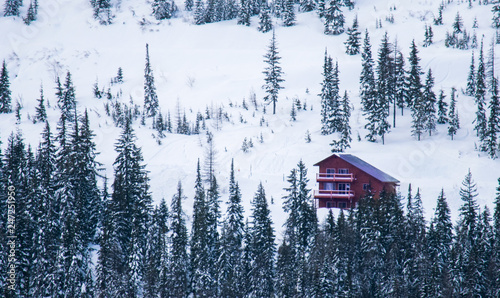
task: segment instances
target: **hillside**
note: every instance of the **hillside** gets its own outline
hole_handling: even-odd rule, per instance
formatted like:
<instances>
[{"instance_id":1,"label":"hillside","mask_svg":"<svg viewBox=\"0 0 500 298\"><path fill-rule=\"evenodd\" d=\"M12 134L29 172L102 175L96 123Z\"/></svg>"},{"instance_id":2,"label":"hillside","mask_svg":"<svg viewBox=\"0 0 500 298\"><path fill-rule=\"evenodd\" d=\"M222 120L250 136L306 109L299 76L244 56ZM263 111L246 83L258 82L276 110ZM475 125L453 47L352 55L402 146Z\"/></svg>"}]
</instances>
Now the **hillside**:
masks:
<instances>
[{"instance_id":1,"label":"hillside","mask_svg":"<svg viewBox=\"0 0 500 298\"><path fill-rule=\"evenodd\" d=\"M496 31L491 27L491 5L475 5L469 9L467 1L456 1L447 5L443 12L444 26L434 26L434 45L422 47L425 25L431 25L439 6L438 1L358 0L353 11L345 10L346 27L351 26L354 15L358 16L361 31L369 30L374 58L383 35L387 32L391 42L396 41L404 56L408 56L410 43L414 39L420 52L422 71L432 70L436 80L434 91L444 90L449 101L451 87L458 88L458 105L461 127L453 141L447 136L447 125L438 125L437 133L418 142L410 133L411 119L409 110L397 118L397 124L386 137L385 144L364 140L366 120L362 114L359 96L360 55L351 56L345 55L346 34L328 36L323 34L323 25L315 12L297 13L296 26L283 27L280 20L274 19L279 52L285 79L279 98L277 114L263 113L263 61L272 33L257 32L258 18L253 16L250 27L237 25L235 20L197 26L192 24L192 17L185 12L170 20L156 21L150 14L150 6L140 1L127 0L117 1L112 25L102 26L92 16L92 9L87 1L59 0L39 3L39 20L27 27L19 17L0 17L0 58L5 59L10 76L13 100L22 103L22 123L16 124L15 114L0 115L0 138L4 152L7 140L12 131L20 130L27 142L36 148L43 128L41 123L33 124L28 117L34 115L41 83L50 106L48 110L49 120L54 130L59 116L55 95L55 79L71 71L76 91L79 112L88 109L99 157L107 177L113 177L114 144L121 131L104 112L105 99L94 99L92 88L97 79L100 88L122 94L118 101L143 105L145 46L148 42L161 111L175 119L177 106L193 123L198 112L222 107L230 118L217 128L214 121L207 121L208 128L213 134L217 151L216 168L223 201L227 200L229 165L233 157L246 211L259 182L263 183L268 195L273 197L272 214L276 230L280 231L285 218L280 201L289 171L302 159L309 169L310 188L316 188L314 163L329 155L332 136L320 135L320 107L321 73L325 50L339 63L341 92L347 90L354 109L350 120L353 140L348 153L356 155L399 179L401 195L406 195L408 184L421 189L426 215L429 219L440 191L443 187L455 219L461 203L458 191L469 168L479 189L478 203L491 209L498 180L500 163L475 150L477 139L472 124L476 109L473 98L464 94L472 50L446 49L444 42L446 31L450 31L456 13L460 12L466 28L471 32L474 18L478 21L477 35L480 40L484 34L485 53L489 48ZM167 134L158 145L150 118L146 124L134 123L151 182L151 194L157 203L164 197L168 202L174 193L178 180L182 181L188 198L184 203L186 214L191 215L196 163L199 157L203 162L206 140L205 132L198 135ZM299 111L296 122L290 121L290 111L294 97L307 103L308 111ZM109 85L120 66L124 71L124 84ZM256 146L246 153L240 149L244 138L251 139ZM257 111L250 104L250 97L254 91L258 105ZM311 132L312 143L306 143L304 139L307 130ZM394 18L394 24L385 20L391 14ZM244 99L250 107L247 111L242 106ZM23 16L27 9L26 4L21 8ZM378 28L377 20L381 20L382 28ZM263 117L266 124L259 125ZM264 142L258 142L261 134Z\"/></svg>"}]
</instances>

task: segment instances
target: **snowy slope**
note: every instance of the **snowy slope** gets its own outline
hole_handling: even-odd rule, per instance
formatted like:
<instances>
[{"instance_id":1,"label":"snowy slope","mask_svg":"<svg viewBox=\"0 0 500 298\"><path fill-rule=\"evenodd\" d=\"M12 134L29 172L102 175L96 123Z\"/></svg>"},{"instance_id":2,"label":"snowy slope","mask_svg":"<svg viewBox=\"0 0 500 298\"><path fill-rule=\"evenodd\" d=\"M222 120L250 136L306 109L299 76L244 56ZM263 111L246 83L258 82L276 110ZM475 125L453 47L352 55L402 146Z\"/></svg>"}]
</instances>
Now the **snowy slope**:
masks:
<instances>
[{"instance_id":1,"label":"snowy slope","mask_svg":"<svg viewBox=\"0 0 500 298\"><path fill-rule=\"evenodd\" d=\"M492 160L474 149L476 139L472 124L476 107L472 98L459 94L458 110L462 127L453 142L447 135L446 126L439 126L437 134L418 142L410 134L411 119L407 110L404 117L397 116L397 125L386 137L386 145L364 141L364 118L361 113L358 93L361 55L349 56L344 53L346 35L324 36L322 23L314 13L298 13L296 26L286 28L276 19L276 32L285 80L276 115L262 114L262 108L245 110L241 106L243 99L248 103L251 92L256 92L258 102L262 105L264 57L272 33L262 34L256 30L258 20L253 18L251 27L237 26L235 20L199 26L192 25L189 14L159 23L150 16L150 7L142 1L128 0L118 1L112 26L100 26L92 17L92 10L88 0L55 0L40 2L39 19L27 28L19 17L0 18L0 59L5 59L9 70L13 99L22 102L22 123L16 127L14 115L0 115L0 136L3 151L10 132L20 129L29 143L36 148L43 125L32 123L27 117L34 114L41 83L50 103L49 118L54 130L59 114L55 107L54 83L57 76L63 79L68 69L73 75L79 110L89 109L100 161L105 165L107 176L112 177L112 164L115 158L114 143L120 131L104 113L104 99L93 99L92 86L98 80L99 86L107 89L118 68L123 67L125 84L111 86L113 93L122 92L121 102L142 104L145 44L149 43L151 60L162 113L169 111L174 119L177 103L191 120L208 106L217 108L223 106L231 119L218 130L209 125L217 150L217 174L224 202L227 198L227 186L230 160L234 158L237 178L242 188L246 212L250 210L250 201L261 180L269 197L274 197L273 218L278 232L285 218L280 202L289 172L301 158L309 168L310 188L316 187L314 179L316 170L312 165L330 154L331 136L320 136L319 99L322 66L325 49L339 63L341 91L347 90L354 107L351 120L353 140L349 151L400 180L403 196L411 182L414 190L421 188L425 210L430 218L440 189L444 188L455 218L461 204L458 193L461 182L470 167L479 191L479 204L491 206L500 173L498 160ZM354 11L345 11L347 28L357 13L362 31L369 29L374 59L383 34L387 31L392 43L397 37L399 47L407 58L411 41L415 39L419 48L423 72L431 67L436 80L434 92L443 87L449 101L450 87L465 88L471 52L444 48L444 38L459 10L469 33L475 16L478 20L477 37L484 35L486 52L496 31L491 28L491 6L478 6L468 9L468 3L453 2L444 9L444 26L433 26L435 44L427 48L422 47L425 24L431 24L440 1L358 0ZM155 201L172 198L177 181L181 180L188 196L183 208L190 215L197 158L204 159L205 134L188 136L168 133L161 146L157 144L149 123L145 127L136 123L135 127L151 179L151 190ZM308 110L299 112L297 122L290 122L289 114L294 97L307 102ZM251 138L256 146L247 153L240 151L244 137ZM303 140L307 129L311 132L312 142L308 144ZM395 20L394 25L385 20L391 13ZM382 19L383 29L376 29L377 19ZM261 133L265 141L261 144L257 141ZM262 116L267 123L260 127Z\"/></svg>"}]
</instances>

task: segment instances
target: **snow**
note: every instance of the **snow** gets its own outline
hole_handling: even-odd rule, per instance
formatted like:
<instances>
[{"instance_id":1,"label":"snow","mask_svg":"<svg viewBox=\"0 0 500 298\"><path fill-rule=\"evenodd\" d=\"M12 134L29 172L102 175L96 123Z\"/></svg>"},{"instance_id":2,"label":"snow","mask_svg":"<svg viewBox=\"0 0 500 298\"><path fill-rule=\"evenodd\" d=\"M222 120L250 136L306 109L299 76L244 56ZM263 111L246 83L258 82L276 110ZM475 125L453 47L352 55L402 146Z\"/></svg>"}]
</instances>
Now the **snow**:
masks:
<instances>
[{"instance_id":1,"label":"snow","mask_svg":"<svg viewBox=\"0 0 500 298\"><path fill-rule=\"evenodd\" d=\"M45 98L50 101L49 119L54 132L59 114L55 106L54 83L57 76L63 80L68 70L72 73L79 109L88 108L99 154L98 160L103 163L108 177L113 176L114 144L121 131L104 112L103 105L106 100L92 98L92 87L97 79L101 88L111 88L112 93L123 92L122 102L142 105L144 80L145 44L149 43L150 57L163 116L169 111L174 122L178 103L191 122L208 107L222 107L231 117L218 131L208 122L217 150L217 175L224 203L227 199L230 162L234 157L237 180L241 187L247 216L250 211L250 203L259 182L263 183L269 200L273 196L272 215L279 238L286 215L281 208L281 200L290 170L302 159L308 167L311 189L317 187L314 180L317 169L312 165L330 155L331 136L320 136L319 97L322 67L325 49L339 63L341 92L347 90L354 107L351 120L353 143L348 151L401 181L400 192L405 196L410 182L414 191L420 187L427 218L432 216L438 194L443 187L455 220L461 203L458 193L463 179L470 168L479 190L478 202L491 208L500 171L500 161L491 159L475 150L476 138L472 123L476 110L473 99L462 94L460 90L466 86L471 50L464 51L444 48L444 36L459 11L470 34L474 17L479 17L478 40L484 35L485 54L495 33L491 26L491 5L467 8L468 3L453 2L444 9L444 26L433 25L433 14L437 12L440 1L358 0L354 11L345 11L347 27L357 13L361 31L369 29L374 60L383 34L387 31L392 43L397 36L399 47L407 58L411 41L415 39L420 52L422 71L432 68L435 79L435 94L443 87L449 103L451 87L456 86L461 127L454 141L449 138L446 125L439 125L437 133L418 142L410 134L411 117L407 109L403 118L398 110L397 126L386 136L386 144L366 142L363 137L365 120L361 112L358 92L361 55L349 56L344 53L346 36L324 36L322 23L314 13L298 13L295 27L282 27L279 20L275 20L278 47L285 79L277 107L277 114L273 116L269 105L264 116L261 105L255 112L249 100L250 93L255 91L258 102L262 104L263 61L272 33L263 34L257 31L258 19L254 18L250 27L236 25L236 20L198 26L192 25L189 14L160 23L150 16L150 7L142 1L117 0L118 7L111 26L101 26L93 18L89 1L52 0L40 2L39 19L27 28L19 17L0 18L0 59L5 59L9 71L13 101L20 100L23 106L21 124L16 126L14 114L0 115L0 136L3 151L11 131L21 130L26 140L36 149L44 124L33 124L26 116L35 114L40 85L44 86ZM144 128L138 122L134 125L151 180L151 192L156 203L164 198L169 202L176 189L177 181L181 181L188 197L183 206L187 216L191 214L196 162L204 156L205 134L186 136L169 133L158 146L150 122ZM297 97L308 105L308 110L298 112L297 122L289 122L292 99ZM422 47L425 24L432 25L435 43L426 49ZM118 67L123 67L124 84L110 86L109 82L116 74ZM251 138L255 146L247 153L240 151L244 137ZM311 132L312 142L307 144L304 139L307 130ZM391 13L395 19L394 25L384 21ZM240 106L244 98L249 106L248 112ZM375 29L378 18L382 20L383 28ZM263 116L266 122L263 127L259 123ZM258 140L261 133L264 141L261 145ZM320 216L324 217L326 210L320 210ZM144 17L147 25L140 25ZM240 124L240 115L246 122Z\"/></svg>"}]
</instances>

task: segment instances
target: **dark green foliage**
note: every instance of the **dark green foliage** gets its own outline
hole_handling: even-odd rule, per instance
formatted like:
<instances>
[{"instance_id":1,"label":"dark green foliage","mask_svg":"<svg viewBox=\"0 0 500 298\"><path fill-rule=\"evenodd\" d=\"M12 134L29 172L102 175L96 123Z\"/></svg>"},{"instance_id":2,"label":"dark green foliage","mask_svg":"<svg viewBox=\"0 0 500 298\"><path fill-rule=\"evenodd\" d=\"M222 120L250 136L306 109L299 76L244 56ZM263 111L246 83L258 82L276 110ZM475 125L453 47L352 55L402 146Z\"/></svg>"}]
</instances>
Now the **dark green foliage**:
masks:
<instances>
[{"instance_id":1,"label":"dark green foliage","mask_svg":"<svg viewBox=\"0 0 500 298\"><path fill-rule=\"evenodd\" d=\"M146 43L146 58L145 71L144 78L145 76L144 89L144 109L148 117L154 117L158 112L159 107L158 104L158 99L156 91L156 87L154 81L154 77L150 62L149 53L149 47Z\"/></svg>"},{"instance_id":2,"label":"dark green foliage","mask_svg":"<svg viewBox=\"0 0 500 298\"><path fill-rule=\"evenodd\" d=\"M500 133L500 103L498 86L498 82L496 78L493 80L491 100L490 99L489 108L490 112L488 120L488 124L485 137L484 142L481 147L487 152L489 156L493 159L497 157L497 153L499 149L498 138L498 133Z\"/></svg>"},{"instance_id":3,"label":"dark green foliage","mask_svg":"<svg viewBox=\"0 0 500 298\"><path fill-rule=\"evenodd\" d=\"M0 76L0 114L3 113L9 113L12 111L11 104L11 98L10 83L9 79L8 70L7 71L5 60L3 62L1 71Z\"/></svg>"},{"instance_id":4,"label":"dark green foliage","mask_svg":"<svg viewBox=\"0 0 500 298\"><path fill-rule=\"evenodd\" d=\"M439 98L437 104L438 108L437 117L438 115L437 122L439 124L446 124L448 121L448 115L447 117L448 109L448 105L445 101L446 95L445 95L443 90L441 88Z\"/></svg>"},{"instance_id":5,"label":"dark green foliage","mask_svg":"<svg viewBox=\"0 0 500 298\"><path fill-rule=\"evenodd\" d=\"M278 100L278 96L279 90L284 88L280 84L284 81L282 78L283 73L280 64L279 60L282 58L277 55L279 54L277 49L275 32L273 30L273 35L269 47L268 51L264 57L265 58L264 62L268 65L263 72L265 75L265 83L263 87L267 94L264 98L267 104L273 103L273 114L277 113L276 112L276 104Z\"/></svg>"},{"instance_id":6,"label":"dark green foliage","mask_svg":"<svg viewBox=\"0 0 500 298\"><path fill-rule=\"evenodd\" d=\"M425 37L424 41L423 46L426 47L430 46L433 42L433 35L432 26L429 25L428 27L426 24L425 31Z\"/></svg>"},{"instance_id":7,"label":"dark green foliage","mask_svg":"<svg viewBox=\"0 0 500 298\"><path fill-rule=\"evenodd\" d=\"M41 86L40 91L40 97L38 100L38 105L36 108L36 113L33 119L34 124L35 123L40 122L45 122L47 118L47 115L44 101L43 86Z\"/></svg>"},{"instance_id":8,"label":"dark green foliage","mask_svg":"<svg viewBox=\"0 0 500 298\"><path fill-rule=\"evenodd\" d=\"M63 87L58 84L58 93L56 94L58 97L58 107L60 108L62 116L69 122L75 122L76 104L76 100L75 89L71 78L71 74L68 70L66 77L65 83Z\"/></svg>"},{"instance_id":9,"label":"dark green foliage","mask_svg":"<svg viewBox=\"0 0 500 298\"><path fill-rule=\"evenodd\" d=\"M349 55L356 55L360 53L361 44L360 42L361 36L360 38L361 33L359 31L358 21L357 14L353 21L353 25L347 29L347 33L348 37L346 42L344 43L346 46L346 53Z\"/></svg>"},{"instance_id":10,"label":"dark green foliage","mask_svg":"<svg viewBox=\"0 0 500 298\"><path fill-rule=\"evenodd\" d=\"M492 7L493 16L492 19L493 20L493 24L492 24L494 28L500 28L500 5L498 4L497 4Z\"/></svg>"},{"instance_id":11,"label":"dark green foliage","mask_svg":"<svg viewBox=\"0 0 500 298\"><path fill-rule=\"evenodd\" d=\"M238 21L237 23L241 25L250 26L251 8L250 4L251 6L250 0L241 0L241 6L238 15Z\"/></svg>"},{"instance_id":12,"label":"dark green foliage","mask_svg":"<svg viewBox=\"0 0 500 298\"><path fill-rule=\"evenodd\" d=\"M387 119L389 115L390 105L393 100L394 81L393 76L394 60L391 55L392 51L392 46L389 42L387 33L385 33L378 52L376 88L377 89L376 102L372 109L376 128L377 135L381 136L383 144L384 140L385 134L389 132L390 126Z\"/></svg>"},{"instance_id":13,"label":"dark green foliage","mask_svg":"<svg viewBox=\"0 0 500 298\"><path fill-rule=\"evenodd\" d=\"M438 13L438 17L434 19L434 24L437 25L443 25L443 17L442 13L444 8L444 4L441 4L439 7Z\"/></svg>"},{"instance_id":14,"label":"dark green foliage","mask_svg":"<svg viewBox=\"0 0 500 298\"><path fill-rule=\"evenodd\" d=\"M22 6L22 0L6 0L5 4L4 5L4 15L5 17L10 16L19 16L20 14L19 8Z\"/></svg>"},{"instance_id":15,"label":"dark green foliage","mask_svg":"<svg viewBox=\"0 0 500 298\"><path fill-rule=\"evenodd\" d=\"M360 77L360 94L363 114L367 119L367 123L364 128L368 130L366 137L368 141L374 142L376 139L376 135L375 116L373 112L376 104L376 96L375 77L373 68L374 62L372 57L371 48L368 31L366 29L365 34L362 56L362 69Z\"/></svg>"},{"instance_id":16,"label":"dark green foliage","mask_svg":"<svg viewBox=\"0 0 500 298\"><path fill-rule=\"evenodd\" d=\"M345 19L343 13L340 8L341 5L340 0L330 0L327 8L325 9L323 17L324 17L324 33L328 35L338 35L344 32L344 27Z\"/></svg>"},{"instance_id":17,"label":"dark green foliage","mask_svg":"<svg viewBox=\"0 0 500 298\"><path fill-rule=\"evenodd\" d=\"M284 2L284 9L282 13L281 17L283 21L283 25L286 27L293 26L295 23L295 18L296 20L294 6L295 1L293 0L283 0Z\"/></svg>"},{"instance_id":18,"label":"dark green foliage","mask_svg":"<svg viewBox=\"0 0 500 298\"><path fill-rule=\"evenodd\" d=\"M472 52L471 63L468 77L467 81L466 94L469 96L474 96L476 92L476 77L474 61L474 52Z\"/></svg>"},{"instance_id":19,"label":"dark green foliage","mask_svg":"<svg viewBox=\"0 0 500 298\"><path fill-rule=\"evenodd\" d=\"M177 8L174 2L175 1L163 0L154 0L153 4L152 2L153 15L157 20L161 20L168 19L172 18L174 14L177 10Z\"/></svg>"},{"instance_id":20,"label":"dark green foliage","mask_svg":"<svg viewBox=\"0 0 500 298\"><path fill-rule=\"evenodd\" d=\"M319 95L321 98L321 122L322 124L321 133L325 135L340 131L341 131L341 111L340 109L341 105L339 91L339 76L338 63L333 67L332 59L325 50L325 58L323 68L323 75L322 90Z\"/></svg>"},{"instance_id":21,"label":"dark green foliage","mask_svg":"<svg viewBox=\"0 0 500 298\"><path fill-rule=\"evenodd\" d=\"M434 133L436 129L436 97L434 92L432 89L434 86L434 79L432 75L431 69L429 69L426 80L423 92L423 97L424 103L423 108L425 115L424 120L425 118L424 126L425 130L429 132L429 136L431 136L433 131Z\"/></svg>"},{"instance_id":22,"label":"dark green foliage","mask_svg":"<svg viewBox=\"0 0 500 298\"><path fill-rule=\"evenodd\" d=\"M337 142L335 139L330 145L332 146L332 152L343 152L348 148L350 148L350 142L352 141L351 134L351 128L349 123L351 114L351 107L349 99L346 91L345 91L341 106L341 117L339 125L340 134L340 138Z\"/></svg>"},{"instance_id":23,"label":"dark green foliage","mask_svg":"<svg viewBox=\"0 0 500 298\"><path fill-rule=\"evenodd\" d=\"M472 122L476 124L474 128L481 144L485 141L487 126L487 121L485 109L486 83L486 79L485 66L483 55L483 42L481 42L479 61L478 68L476 76L475 97L475 101L477 106L476 119ZM479 148L484 151L486 148Z\"/></svg>"},{"instance_id":24,"label":"dark green foliage","mask_svg":"<svg viewBox=\"0 0 500 298\"><path fill-rule=\"evenodd\" d=\"M33 0L35 1L30 1L30 4L27 13L26 17L23 19L26 25L30 25L29 24L37 19L38 9L38 0Z\"/></svg>"},{"instance_id":25,"label":"dark green foliage","mask_svg":"<svg viewBox=\"0 0 500 298\"><path fill-rule=\"evenodd\" d=\"M259 25L258 30L261 32L265 33L273 29L272 21L269 10L268 6L265 6L265 7L261 9L259 17Z\"/></svg>"},{"instance_id":26,"label":"dark green foliage","mask_svg":"<svg viewBox=\"0 0 500 298\"><path fill-rule=\"evenodd\" d=\"M100 24L105 25L111 24L111 23L113 16L111 12L111 1L109 0L91 0L91 3L94 9L94 18L100 22Z\"/></svg>"}]
</instances>

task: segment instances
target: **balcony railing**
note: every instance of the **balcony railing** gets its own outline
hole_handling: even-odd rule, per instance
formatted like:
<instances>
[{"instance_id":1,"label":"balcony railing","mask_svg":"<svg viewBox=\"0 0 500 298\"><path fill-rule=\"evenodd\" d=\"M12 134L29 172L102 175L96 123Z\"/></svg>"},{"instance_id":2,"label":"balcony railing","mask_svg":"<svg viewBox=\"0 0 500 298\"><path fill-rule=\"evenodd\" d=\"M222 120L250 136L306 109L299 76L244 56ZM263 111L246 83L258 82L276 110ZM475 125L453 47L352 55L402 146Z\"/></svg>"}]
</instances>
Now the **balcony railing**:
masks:
<instances>
[{"instance_id":1,"label":"balcony railing","mask_svg":"<svg viewBox=\"0 0 500 298\"><path fill-rule=\"evenodd\" d=\"M351 173L346 174L330 173L317 173L317 181L322 181L341 182L353 182L354 180L354 175Z\"/></svg>"},{"instance_id":2,"label":"balcony railing","mask_svg":"<svg viewBox=\"0 0 500 298\"><path fill-rule=\"evenodd\" d=\"M328 198L335 199L335 198L342 199L350 199L354 197L354 191L350 190L315 190L314 193L314 198Z\"/></svg>"}]
</instances>

